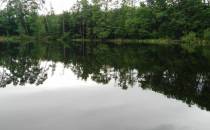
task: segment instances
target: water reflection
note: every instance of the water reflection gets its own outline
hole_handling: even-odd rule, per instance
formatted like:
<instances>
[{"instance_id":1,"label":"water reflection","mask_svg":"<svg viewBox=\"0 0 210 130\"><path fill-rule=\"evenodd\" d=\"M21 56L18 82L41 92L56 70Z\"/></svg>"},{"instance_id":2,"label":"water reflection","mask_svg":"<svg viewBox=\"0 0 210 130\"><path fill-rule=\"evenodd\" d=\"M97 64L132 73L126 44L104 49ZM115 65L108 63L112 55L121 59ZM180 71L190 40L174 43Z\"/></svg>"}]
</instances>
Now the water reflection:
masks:
<instances>
[{"instance_id":1,"label":"water reflection","mask_svg":"<svg viewBox=\"0 0 210 130\"><path fill-rule=\"evenodd\" d=\"M0 44L0 66L1 64L0 73L0 87L5 87L10 84L17 85L33 84L38 85L42 84L49 78L49 70L52 75L56 68L56 63L60 62L64 63L64 67L71 70L77 77L83 80L86 80L90 78L98 84L107 84L111 81L114 80L118 86L125 90L134 86L138 86L144 89L148 89L165 95L170 98L181 100L189 105L197 104L202 109L210 110L210 65L209 52L207 47L197 47L192 50L176 45L138 45L134 44L130 45L122 45L104 44L88 43L84 44L76 43L27 43L29 44L16 43Z\"/></svg>"}]
</instances>

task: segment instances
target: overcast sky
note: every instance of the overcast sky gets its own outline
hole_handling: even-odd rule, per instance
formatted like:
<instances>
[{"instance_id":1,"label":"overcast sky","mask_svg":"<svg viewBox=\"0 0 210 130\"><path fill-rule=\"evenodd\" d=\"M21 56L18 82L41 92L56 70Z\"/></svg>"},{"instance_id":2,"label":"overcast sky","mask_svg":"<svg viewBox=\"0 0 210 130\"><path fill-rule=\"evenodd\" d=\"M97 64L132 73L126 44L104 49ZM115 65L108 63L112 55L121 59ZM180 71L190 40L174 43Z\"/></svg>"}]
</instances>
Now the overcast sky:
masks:
<instances>
[{"instance_id":1,"label":"overcast sky","mask_svg":"<svg viewBox=\"0 0 210 130\"><path fill-rule=\"evenodd\" d=\"M63 12L63 11L67 11L75 4L77 0L46 0L46 6L49 12L51 6L52 4L52 8L53 7L56 14L59 14ZM137 4L138 5L139 5L139 1L146 1L144 0L136 0ZM90 1L92 0L88 0ZM45 11L44 13L46 13Z\"/></svg>"},{"instance_id":2,"label":"overcast sky","mask_svg":"<svg viewBox=\"0 0 210 130\"><path fill-rule=\"evenodd\" d=\"M73 5L74 4L76 3L76 0L46 0L46 6L48 9L49 10L50 9L50 5L52 5L56 13L56 14L61 13L64 11L69 10Z\"/></svg>"},{"instance_id":3,"label":"overcast sky","mask_svg":"<svg viewBox=\"0 0 210 130\"><path fill-rule=\"evenodd\" d=\"M43 10L42 9L41 13L46 13L46 11L49 11L52 4L52 8L53 7L56 14L63 13L61 12L66 11L70 9L73 5L74 4L76 3L76 0L45 0L46 2L45 7L47 8ZM1 1L3 0L0 0L0 9L2 9L6 6L5 5L4 3L3 5Z\"/></svg>"},{"instance_id":4,"label":"overcast sky","mask_svg":"<svg viewBox=\"0 0 210 130\"><path fill-rule=\"evenodd\" d=\"M70 10L71 7L75 4L77 0L45 0L46 2L45 7L47 8L41 11L42 15L44 12L44 14L48 12L49 10L50 12L50 8L52 4L52 8L53 7L56 14L59 14L63 12L63 11L67 11ZM0 9L4 7L4 5L0 5ZM142 1L144 1L144 0L140 0ZM141 1L139 0L137 0L139 1ZM1 3L1 0L0 1Z\"/></svg>"}]
</instances>

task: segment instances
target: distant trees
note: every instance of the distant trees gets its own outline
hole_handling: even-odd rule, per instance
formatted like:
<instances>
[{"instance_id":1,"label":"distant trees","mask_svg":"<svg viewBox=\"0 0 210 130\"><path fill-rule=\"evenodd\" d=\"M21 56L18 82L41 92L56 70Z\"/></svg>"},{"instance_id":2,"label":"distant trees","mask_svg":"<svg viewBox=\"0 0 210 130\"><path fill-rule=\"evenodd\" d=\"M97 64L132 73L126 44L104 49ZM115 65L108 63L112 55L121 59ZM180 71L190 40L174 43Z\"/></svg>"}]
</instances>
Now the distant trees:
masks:
<instances>
[{"instance_id":1,"label":"distant trees","mask_svg":"<svg viewBox=\"0 0 210 130\"><path fill-rule=\"evenodd\" d=\"M55 15L52 8L49 14L42 16L38 16L38 11L44 2L43 0L5 0L7 3L6 8L0 11L0 35L16 35L20 34L35 35L40 35L44 34L49 35L54 34L59 35L68 34L69 37L74 38L98 38L102 39L113 38L148 39L157 38L164 38L179 39L191 32L195 32L197 37L203 38L206 29L210 28L210 10L209 1L205 0L147 0L144 2L137 0L90 0L92 1L84 0L78 0L69 12L65 12L59 15Z\"/></svg>"}]
</instances>

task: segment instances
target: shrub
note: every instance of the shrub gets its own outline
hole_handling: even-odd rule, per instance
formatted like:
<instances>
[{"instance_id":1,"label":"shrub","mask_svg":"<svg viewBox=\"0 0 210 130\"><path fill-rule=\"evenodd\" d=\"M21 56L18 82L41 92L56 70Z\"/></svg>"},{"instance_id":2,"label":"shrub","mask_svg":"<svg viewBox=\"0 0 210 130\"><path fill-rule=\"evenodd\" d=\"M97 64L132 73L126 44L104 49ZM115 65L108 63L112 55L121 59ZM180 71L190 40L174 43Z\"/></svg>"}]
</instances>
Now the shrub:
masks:
<instances>
[{"instance_id":1,"label":"shrub","mask_svg":"<svg viewBox=\"0 0 210 130\"><path fill-rule=\"evenodd\" d=\"M210 28L209 28L205 30L204 31L204 37L203 35L204 40L210 40Z\"/></svg>"},{"instance_id":2,"label":"shrub","mask_svg":"<svg viewBox=\"0 0 210 130\"><path fill-rule=\"evenodd\" d=\"M196 43L198 40L196 36L196 33L192 32L189 33L185 35L181 38L181 41L185 43Z\"/></svg>"}]
</instances>

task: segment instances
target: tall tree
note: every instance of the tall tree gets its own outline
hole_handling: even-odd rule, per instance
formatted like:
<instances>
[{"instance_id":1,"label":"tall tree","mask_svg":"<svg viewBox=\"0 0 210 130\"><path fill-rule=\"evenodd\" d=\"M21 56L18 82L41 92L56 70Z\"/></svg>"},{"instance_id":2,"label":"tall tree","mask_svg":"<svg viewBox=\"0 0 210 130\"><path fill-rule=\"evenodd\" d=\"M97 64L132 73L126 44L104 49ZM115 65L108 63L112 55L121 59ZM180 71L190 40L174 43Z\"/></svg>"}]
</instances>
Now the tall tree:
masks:
<instances>
[{"instance_id":1,"label":"tall tree","mask_svg":"<svg viewBox=\"0 0 210 130\"><path fill-rule=\"evenodd\" d=\"M21 33L28 34L32 34L33 32L34 27L32 26L31 25L32 22L36 21L36 19L38 15L38 11L41 7L42 4L44 4L44 0L5 0L2 2L6 3L6 9L8 12L12 12L12 13L17 19L19 25L19 32Z\"/></svg>"}]
</instances>

